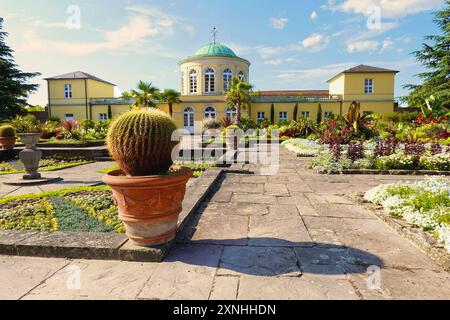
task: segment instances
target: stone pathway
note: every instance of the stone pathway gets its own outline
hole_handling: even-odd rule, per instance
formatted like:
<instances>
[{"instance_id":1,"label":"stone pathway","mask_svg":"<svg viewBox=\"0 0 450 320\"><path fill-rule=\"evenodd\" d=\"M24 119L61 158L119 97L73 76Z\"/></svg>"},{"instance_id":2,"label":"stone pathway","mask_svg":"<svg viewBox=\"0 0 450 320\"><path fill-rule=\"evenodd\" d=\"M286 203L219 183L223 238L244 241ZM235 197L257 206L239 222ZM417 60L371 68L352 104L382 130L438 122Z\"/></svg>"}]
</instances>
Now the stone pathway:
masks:
<instances>
[{"instance_id":1,"label":"stone pathway","mask_svg":"<svg viewBox=\"0 0 450 320\"><path fill-rule=\"evenodd\" d=\"M115 162L111 161L105 162L97 162L56 171L41 172L42 176L47 178L56 177L60 177L64 179L59 182L52 184L33 186L12 186L4 185L2 182L9 180L16 180L21 179L23 173L0 176L0 198L8 196L20 195L37 193L75 187L97 185L101 183L101 178L104 174L98 172L101 170L115 165Z\"/></svg>"},{"instance_id":2,"label":"stone pathway","mask_svg":"<svg viewBox=\"0 0 450 320\"><path fill-rule=\"evenodd\" d=\"M0 299L201 299L450 299L450 276L416 247L388 227L368 211L342 196L347 193L365 191L378 184L401 180L414 180L422 177L365 176L349 175L341 176L319 175L305 169L305 161L282 150L280 172L273 176L227 174L215 193L193 218L190 224L178 238L178 243L167 259L161 264L108 261L94 261L0 256ZM378 289L369 287L367 269L370 265L381 267L379 275L380 285ZM73 280L76 274L80 274L80 288Z\"/></svg>"}]
</instances>

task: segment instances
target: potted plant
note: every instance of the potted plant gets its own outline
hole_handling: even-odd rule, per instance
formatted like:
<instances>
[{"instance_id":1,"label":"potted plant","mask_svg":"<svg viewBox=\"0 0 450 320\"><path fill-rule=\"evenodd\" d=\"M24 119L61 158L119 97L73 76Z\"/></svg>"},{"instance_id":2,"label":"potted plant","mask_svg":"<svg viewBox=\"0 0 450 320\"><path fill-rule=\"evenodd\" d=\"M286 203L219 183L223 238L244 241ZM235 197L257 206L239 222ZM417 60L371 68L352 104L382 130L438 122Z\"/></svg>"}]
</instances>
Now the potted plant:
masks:
<instances>
[{"instance_id":1,"label":"potted plant","mask_svg":"<svg viewBox=\"0 0 450 320\"><path fill-rule=\"evenodd\" d=\"M208 120L204 122L203 126L206 131L205 132L206 135L211 136L217 136L218 132L218 128L219 130L221 126L221 123L218 121L214 119L208 119Z\"/></svg>"},{"instance_id":2,"label":"potted plant","mask_svg":"<svg viewBox=\"0 0 450 320\"><path fill-rule=\"evenodd\" d=\"M225 139L227 148L231 150L237 150L238 145L239 141L239 136L238 131L240 130L239 126L235 125L231 125L226 128L225 133Z\"/></svg>"},{"instance_id":3,"label":"potted plant","mask_svg":"<svg viewBox=\"0 0 450 320\"><path fill-rule=\"evenodd\" d=\"M12 126L8 125L2 125L4 126L0 126L0 145L1 143L3 149L6 150L11 150L14 148L16 140L16 134L15 130Z\"/></svg>"},{"instance_id":4,"label":"potted plant","mask_svg":"<svg viewBox=\"0 0 450 320\"><path fill-rule=\"evenodd\" d=\"M176 126L172 119L164 112L153 108L138 109L123 114L113 121L108 131L107 138L107 144L110 153L121 169L110 172L103 177L103 181L111 187L115 201L118 207L120 220L124 223L127 235L132 242L140 246L148 246L165 244L174 239L176 233L178 217L181 210L187 182L192 175L192 170L186 167L173 166L172 156L172 149L177 146L178 142L172 141L172 133L176 130Z\"/></svg>"}]
</instances>

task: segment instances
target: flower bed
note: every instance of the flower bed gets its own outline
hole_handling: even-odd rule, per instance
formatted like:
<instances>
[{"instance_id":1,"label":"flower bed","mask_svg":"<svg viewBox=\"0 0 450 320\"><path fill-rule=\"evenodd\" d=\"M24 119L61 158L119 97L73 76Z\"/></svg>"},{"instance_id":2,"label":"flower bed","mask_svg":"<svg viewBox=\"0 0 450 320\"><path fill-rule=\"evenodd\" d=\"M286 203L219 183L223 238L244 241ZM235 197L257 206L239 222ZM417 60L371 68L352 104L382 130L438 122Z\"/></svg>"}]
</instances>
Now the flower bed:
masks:
<instances>
[{"instance_id":1,"label":"flower bed","mask_svg":"<svg viewBox=\"0 0 450 320\"><path fill-rule=\"evenodd\" d=\"M88 164L93 162L77 156L73 157L66 157L55 155L50 157L46 158L40 160L39 165L39 171L53 171L60 170L81 165ZM14 161L2 162L0 164L0 175L12 174L17 173L21 173L25 172L22 162L19 160L12 160Z\"/></svg>"},{"instance_id":2,"label":"flower bed","mask_svg":"<svg viewBox=\"0 0 450 320\"><path fill-rule=\"evenodd\" d=\"M364 199L375 204L382 206L386 212L393 216L403 219L414 226L429 232L450 252L450 182L443 177L428 177L423 181L412 184L396 184L380 185L370 190L365 193Z\"/></svg>"},{"instance_id":3,"label":"flower bed","mask_svg":"<svg viewBox=\"0 0 450 320\"><path fill-rule=\"evenodd\" d=\"M342 173L349 169L353 174L355 170L377 170L384 172L391 170L407 170L416 172L422 170L427 171L446 172L450 171L450 147L436 143L406 142L401 145L397 142L388 139L384 141L370 142L352 142L348 145L341 145L337 143L330 145L328 149L325 149L317 154L309 163L309 167L317 169L320 173Z\"/></svg>"},{"instance_id":4,"label":"flower bed","mask_svg":"<svg viewBox=\"0 0 450 320\"><path fill-rule=\"evenodd\" d=\"M299 157L313 157L325 151L327 147L326 145L321 145L312 140L304 139L289 139L281 144L289 151L295 153Z\"/></svg>"},{"instance_id":5,"label":"flower bed","mask_svg":"<svg viewBox=\"0 0 450 320\"><path fill-rule=\"evenodd\" d=\"M108 232L125 233L124 228L118 217L117 207L113 204L112 193L108 187L101 186L99 187L85 187L49 192L36 195L30 195L10 197L0 200L0 229L7 230L55 231L90 232Z\"/></svg>"}]
</instances>

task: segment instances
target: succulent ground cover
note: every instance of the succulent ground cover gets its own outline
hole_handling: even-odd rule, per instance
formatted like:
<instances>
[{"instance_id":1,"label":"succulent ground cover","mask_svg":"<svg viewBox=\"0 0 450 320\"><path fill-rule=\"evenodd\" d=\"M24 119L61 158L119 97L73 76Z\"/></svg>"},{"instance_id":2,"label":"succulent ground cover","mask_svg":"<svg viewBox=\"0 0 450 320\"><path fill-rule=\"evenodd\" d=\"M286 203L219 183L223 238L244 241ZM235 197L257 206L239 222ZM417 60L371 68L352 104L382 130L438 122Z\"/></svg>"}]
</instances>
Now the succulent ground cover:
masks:
<instances>
[{"instance_id":1,"label":"succulent ground cover","mask_svg":"<svg viewBox=\"0 0 450 320\"><path fill-rule=\"evenodd\" d=\"M443 177L427 177L424 181L413 183L415 184L394 184L380 185L366 192L364 197L367 201L383 206L386 212L393 216L400 218L417 227L429 232L450 251L450 181Z\"/></svg>"},{"instance_id":2,"label":"succulent ground cover","mask_svg":"<svg viewBox=\"0 0 450 320\"><path fill-rule=\"evenodd\" d=\"M83 187L50 192L34 195L30 195L10 197L0 200L0 229L7 230L57 231L88 232L109 232L124 233L125 231L121 222L119 221L117 208L114 204L111 191L108 187L102 186L98 187Z\"/></svg>"},{"instance_id":3,"label":"succulent ground cover","mask_svg":"<svg viewBox=\"0 0 450 320\"><path fill-rule=\"evenodd\" d=\"M71 157L56 155L52 155L54 156L44 158L40 160L39 165L39 171L54 171L86 164L94 162L77 156ZM24 167L21 161L17 159L9 161L0 162L0 175L2 175L25 172Z\"/></svg>"}]
</instances>

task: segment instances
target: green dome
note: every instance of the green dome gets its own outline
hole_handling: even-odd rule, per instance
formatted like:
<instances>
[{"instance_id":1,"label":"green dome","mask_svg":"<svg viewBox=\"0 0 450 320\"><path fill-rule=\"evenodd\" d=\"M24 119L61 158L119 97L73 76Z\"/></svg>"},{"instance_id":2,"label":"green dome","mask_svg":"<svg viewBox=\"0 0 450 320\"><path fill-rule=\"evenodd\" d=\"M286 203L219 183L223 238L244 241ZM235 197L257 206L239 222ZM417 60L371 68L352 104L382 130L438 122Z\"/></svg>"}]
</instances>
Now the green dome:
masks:
<instances>
[{"instance_id":1,"label":"green dome","mask_svg":"<svg viewBox=\"0 0 450 320\"><path fill-rule=\"evenodd\" d=\"M197 50L194 56L209 56L216 57L214 56L221 57L237 57L235 53L229 48L226 46L219 44L209 44L204 46Z\"/></svg>"}]
</instances>

